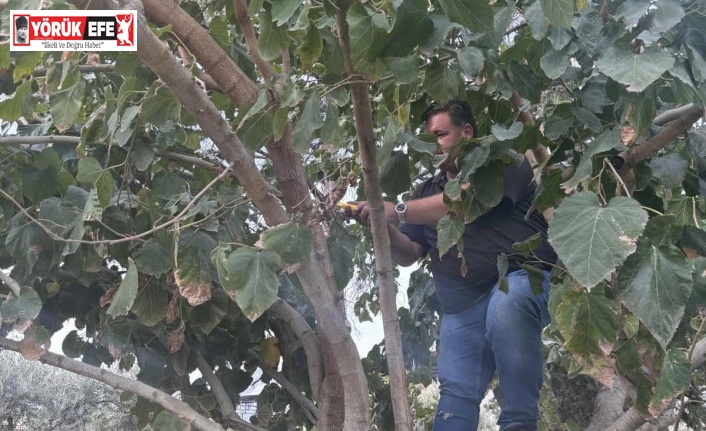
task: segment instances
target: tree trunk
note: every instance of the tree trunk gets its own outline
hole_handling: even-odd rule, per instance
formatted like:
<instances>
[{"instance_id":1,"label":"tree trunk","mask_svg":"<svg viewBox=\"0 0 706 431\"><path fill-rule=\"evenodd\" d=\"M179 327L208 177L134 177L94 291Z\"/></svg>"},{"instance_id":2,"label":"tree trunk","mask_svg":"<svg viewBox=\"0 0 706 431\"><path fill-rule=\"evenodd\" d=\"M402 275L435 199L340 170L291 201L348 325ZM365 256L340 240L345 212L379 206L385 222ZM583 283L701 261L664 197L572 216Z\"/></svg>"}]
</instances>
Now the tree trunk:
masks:
<instances>
[{"instance_id":1,"label":"tree trunk","mask_svg":"<svg viewBox=\"0 0 706 431\"><path fill-rule=\"evenodd\" d=\"M397 314L396 301L397 292L393 272L394 265L392 259L389 235L382 192L380 185L372 118L373 118L367 84L355 83L350 85L354 111L355 126L361 157L365 183L365 195L370 207L370 218L376 266L376 270L385 342L385 353L389 373L392 404L396 431L411 431L412 427L410 404L408 398L405 366L401 342L401 332ZM347 5L339 0L336 16L339 41L343 51L345 69L350 78L356 75L351 59L349 30L346 18Z\"/></svg>"}]
</instances>

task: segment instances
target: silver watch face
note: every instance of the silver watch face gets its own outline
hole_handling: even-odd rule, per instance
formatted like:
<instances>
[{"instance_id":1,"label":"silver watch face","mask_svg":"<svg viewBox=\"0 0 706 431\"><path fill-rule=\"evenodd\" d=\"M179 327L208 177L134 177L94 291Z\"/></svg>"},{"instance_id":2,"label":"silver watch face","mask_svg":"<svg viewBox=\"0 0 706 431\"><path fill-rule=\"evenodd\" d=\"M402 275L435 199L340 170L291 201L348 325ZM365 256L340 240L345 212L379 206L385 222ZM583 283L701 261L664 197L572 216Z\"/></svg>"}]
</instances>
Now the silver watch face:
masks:
<instances>
[{"instance_id":1,"label":"silver watch face","mask_svg":"<svg viewBox=\"0 0 706 431\"><path fill-rule=\"evenodd\" d=\"M407 205L404 203L400 203L396 205L395 210L398 213L405 213L407 210Z\"/></svg>"}]
</instances>

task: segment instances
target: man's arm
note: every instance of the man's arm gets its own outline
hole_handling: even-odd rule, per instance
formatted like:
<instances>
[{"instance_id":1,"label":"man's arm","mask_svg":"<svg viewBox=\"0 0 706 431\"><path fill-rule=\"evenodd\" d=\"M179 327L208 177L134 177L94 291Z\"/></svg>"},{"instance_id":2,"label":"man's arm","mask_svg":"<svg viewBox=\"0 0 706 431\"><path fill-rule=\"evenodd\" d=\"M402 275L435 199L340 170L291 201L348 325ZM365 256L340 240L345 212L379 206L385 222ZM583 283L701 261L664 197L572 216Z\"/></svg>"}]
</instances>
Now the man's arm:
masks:
<instances>
[{"instance_id":1,"label":"man's arm","mask_svg":"<svg viewBox=\"0 0 706 431\"><path fill-rule=\"evenodd\" d=\"M388 223L388 230L390 239L392 256L393 260L398 264L402 266L409 266L416 262L420 258L424 255L424 248L418 243L413 241L399 230L395 225Z\"/></svg>"},{"instance_id":2,"label":"man's arm","mask_svg":"<svg viewBox=\"0 0 706 431\"><path fill-rule=\"evenodd\" d=\"M448 212L448 208L443 201L443 192L426 198L414 199L406 202L408 208L406 216L406 223L410 224L431 225L436 225L441 218ZM355 218L366 226L369 224L369 213L370 209L367 201L353 201L348 203L356 208L351 210L346 210L348 215ZM384 202L386 219L389 224L398 225L398 217L395 211L395 205L390 202Z\"/></svg>"}]
</instances>

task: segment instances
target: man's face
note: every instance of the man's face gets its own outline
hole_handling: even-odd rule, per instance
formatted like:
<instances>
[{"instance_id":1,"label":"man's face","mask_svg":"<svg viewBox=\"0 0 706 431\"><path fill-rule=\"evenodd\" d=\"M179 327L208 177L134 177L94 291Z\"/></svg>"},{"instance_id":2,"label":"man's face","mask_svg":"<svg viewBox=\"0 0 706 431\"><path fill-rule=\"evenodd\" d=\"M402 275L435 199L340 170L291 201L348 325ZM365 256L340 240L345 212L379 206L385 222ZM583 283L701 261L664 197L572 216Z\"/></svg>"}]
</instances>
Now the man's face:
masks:
<instances>
[{"instance_id":1,"label":"man's face","mask_svg":"<svg viewBox=\"0 0 706 431\"><path fill-rule=\"evenodd\" d=\"M442 153L447 153L452 147L460 142L462 138L469 139L473 138L473 129L470 124L466 124L460 127L453 124L451 120L450 115L446 112L440 112L427 119L425 126L427 132L436 135L438 144Z\"/></svg>"},{"instance_id":2,"label":"man's face","mask_svg":"<svg viewBox=\"0 0 706 431\"><path fill-rule=\"evenodd\" d=\"M28 28L26 27L20 27L16 29L17 36L18 38L23 40L27 38L27 34Z\"/></svg>"}]
</instances>

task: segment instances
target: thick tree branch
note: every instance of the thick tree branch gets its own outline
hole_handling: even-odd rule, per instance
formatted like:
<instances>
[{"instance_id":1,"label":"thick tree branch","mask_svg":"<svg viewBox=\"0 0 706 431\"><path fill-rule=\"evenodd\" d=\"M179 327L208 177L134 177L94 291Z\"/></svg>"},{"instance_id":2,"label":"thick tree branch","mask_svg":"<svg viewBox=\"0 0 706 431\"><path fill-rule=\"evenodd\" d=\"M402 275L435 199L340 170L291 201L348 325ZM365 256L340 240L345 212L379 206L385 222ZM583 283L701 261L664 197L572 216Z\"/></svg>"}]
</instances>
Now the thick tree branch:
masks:
<instances>
[{"instance_id":1,"label":"thick tree branch","mask_svg":"<svg viewBox=\"0 0 706 431\"><path fill-rule=\"evenodd\" d=\"M653 125L658 126L663 126L667 123L671 121L675 120L689 111L694 105L693 103L677 107L666 111L656 116L653 121Z\"/></svg>"},{"instance_id":2,"label":"thick tree branch","mask_svg":"<svg viewBox=\"0 0 706 431\"><path fill-rule=\"evenodd\" d=\"M316 424L319 414L318 409L311 400L304 396L287 378L272 367L256 352L250 349L249 353L257 362L263 373L276 381L303 411L307 419L311 424Z\"/></svg>"},{"instance_id":3,"label":"thick tree branch","mask_svg":"<svg viewBox=\"0 0 706 431\"><path fill-rule=\"evenodd\" d=\"M196 428L203 431L225 431L221 426L198 413L186 403L171 396L151 386L136 380L131 380L117 375L105 369L100 368L59 355L47 352L39 359L42 363L66 370L104 383L114 388L138 395L161 406L175 415L186 420ZM0 347L17 352L20 352L20 343L0 336ZM256 431L263 431L262 429L241 420L238 423L241 430Z\"/></svg>"},{"instance_id":4,"label":"thick tree branch","mask_svg":"<svg viewBox=\"0 0 706 431\"><path fill-rule=\"evenodd\" d=\"M703 116L704 111L702 106L692 106L687 109L675 120L669 121L661 131L648 140L641 144L632 147L620 155L625 161L625 166L621 167L621 171L627 169L631 169L639 163L651 157L679 136L688 131L697 120Z\"/></svg>"},{"instance_id":5,"label":"thick tree branch","mask_svg":"<svg viewBox=\"0 0 706 431\"><path fill-rule=\"evenodd\" d=\"M152 22L160 26L172 25L173 30L209 75L215 79L222 91L232 99L238 107L252 106L256 102L258 88L257 84L251 80L247 76L217 44L204 28L199 24L173 1L153 0L143 0L146 17Z\"/></svg>"},{"instance_id":6,"label":"thick tree branch","mask_svg":"<svg viewBox=\"0 0 706 431\"><path fill-rule=\"evenodd\" d=\"M1 281L10 288L13 293L18 297L20 296L21 288L20 284L2 270L0 270L0 281Z\"/></svg>"},{"instance_id":7,"label":"thick tree branch","mask_svg":"<svg viewBox=\"0 0 706 431\"><path fill-rule=\"evenodd\" d=\"M360 83L354 83L349 85L353 104L356 133L360 151L365 183L365 195L370 207L370 219L374 250L380 305L383 318L383 325L385 340L385 350L390 378L394 419L396 431L407 431L413 429L407 391L406 373L401 342L401 332L397 312L396 302L397 290L394 279L391 246L377 162L375 139L372 120L373 118L368 85ZM351 55L349 30L346 14L350 2L346 0L337 0L336 22L339 42L343 50L345 70L350 78L356 76Z\"/></svg>"},{"instance_id":8,"label":"thick tree branch","mask_svg":"<svg viewBox=\"0 0 706 431\"><path fill-rule=\"evenodd\" d=\"M294 333L301 344L305 352L307 360L307 367L313 395L315 399L319 400L322 381L324 377L324 361L320 343L315 333L304 317L282 299L277 299L269 310L285 322Z\"/></svg>"},{"instance_id":9,"label":"thick tree branch","mask_svg":"<svg viewBox=\"0 0 706 431\"><path fill-rule=\"evenodd\" d=\"M196 356L197 366L202 375L209 385L219 407L222 417L230 421L239 419L236 409L221 382L217 377L211 367L200 352L196 352Z\"/></svg>"},{"instance_id":10,"label":"thick tree branch","mask_svg":"<svg viewBox=\"0 0 706 431\"><path fill-rule=\"evenodd\" d=\"M637 429L647 422L643 414L633 407L625 412L614 422L609 426L605 428L605 431L633 431ZM692 371L702 366L706 363L706 338L702 338L693 345L690 362ZM627 386L632 385L624 379L623 384L629 393L635 391L634 386L631 388ZM675 421L677 417L675 415L669 416L670 411L666 414ZM660 417L660 422L664 418ZM629 396L634 397L634 395Z\"/></svg>"},{"instance_id":11,"label":"thick tree branch","mask_svg":"<svg viewBox=\"0 0 706 431\"><path fill-rule=\"evenodd\" d=\"M271 79L273 75L273 70L271 64L263 59L259 52L257 44L257 38L254 27L248 15L248 6L246 0L233 0L232 2L235 14L242 31L248 50L248 52L262 74L266 81Z\"/></svg>"},{"instance_id":12,"label":"thick tree branch","mask_svg":"<svg viewBox=\"0 0 706 431\"><path fill-rule=\"evenodd\" d=\"M14 136L10 136L0 137L0 146L7 145L25 145L48 144L73 145L78 145L80 141L80 137L76 136L47 135L45 136L24 136L16 135Z\"/></svg>"}]
</instances>

